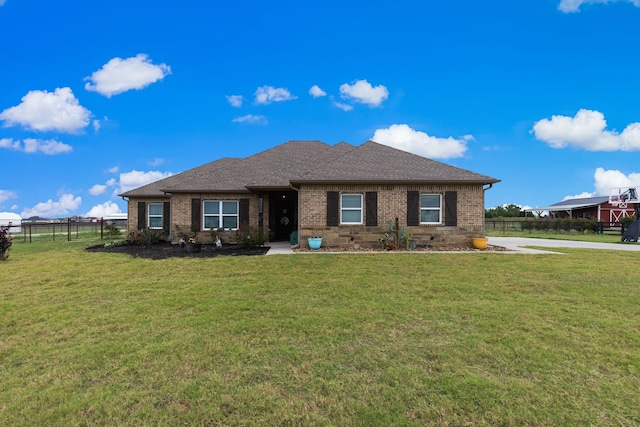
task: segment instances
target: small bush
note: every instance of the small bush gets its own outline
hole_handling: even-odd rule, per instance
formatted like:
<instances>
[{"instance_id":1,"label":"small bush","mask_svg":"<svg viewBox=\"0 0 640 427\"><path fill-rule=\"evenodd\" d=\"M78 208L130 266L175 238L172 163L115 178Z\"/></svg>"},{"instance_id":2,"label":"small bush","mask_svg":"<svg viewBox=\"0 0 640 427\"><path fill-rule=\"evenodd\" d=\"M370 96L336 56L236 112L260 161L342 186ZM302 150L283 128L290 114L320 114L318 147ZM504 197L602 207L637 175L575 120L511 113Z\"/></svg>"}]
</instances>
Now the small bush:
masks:
<instances>
[{"instance_id":1,"label":"small bush","mask_svg":"<svg viewBox=\"0 0 640 427\"><path fill-rule=\"evenodd\" d=\"M9 227L5 226L0 226L0 261L3 261L9 258L9 251L12 245L12 237L9 232Z\"/></svg>"},{"instance_id":2,"label":"small bush","mask_svg":"<svg viewBox=\"0 0 640 427\"><path fill-rule=\"evenodd\" d=\"M111 224L107 224L104 228L106 235L108 239L113 240L117 239L121 234L121 230L116 226Z\"/></svg>"},{"instance_id":3,"label":"small bush","mask_svg":"<svg viewBox=\"0 0 640 427\"><path fill-rule=\"evenodd\" d=\"M129 234L129 240L134 243L143 246L148 246L158 242L163 232L162 230L153 230L149 228L145 228Z\"/></svg>"},{"instance_id":4,"label":"small bush","mask_svg":"<svg viewBox=\"0 0 640 427\"><path fill-rule=\"evenodd\" d=\"M253 248L263 246L268 242L268 235L265 233L254 227L245 227L237 231L236 238L237 242L241 247L246 248Z\"/></svg>"}]
</instances>

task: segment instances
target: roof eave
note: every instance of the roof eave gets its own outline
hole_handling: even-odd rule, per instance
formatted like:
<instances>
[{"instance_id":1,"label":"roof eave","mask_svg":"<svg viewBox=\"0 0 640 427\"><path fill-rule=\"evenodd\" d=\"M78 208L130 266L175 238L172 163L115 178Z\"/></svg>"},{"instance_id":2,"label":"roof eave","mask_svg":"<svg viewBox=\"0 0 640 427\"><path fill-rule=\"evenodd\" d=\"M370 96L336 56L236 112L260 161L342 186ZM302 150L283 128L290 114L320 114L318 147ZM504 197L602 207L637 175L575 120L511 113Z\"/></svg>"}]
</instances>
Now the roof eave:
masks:
<instances>
[{"instance_id":1,"label":"roof eave","mask_svg":"<svg viewBox=\"0 0 640 427\"><path fill-rule=\"evenodd\" d=\"M376 179L374 180L291 180L291 185L298 185L302 184L306 185L339 184L370 185L372 184L392 185L405 185L428 184L445 184L449 185L453 184L462 185L467 185L471 184L476 185L494 184L501 181L496 179L468 180L384 180Z\"/></svg>"}]
</instances>

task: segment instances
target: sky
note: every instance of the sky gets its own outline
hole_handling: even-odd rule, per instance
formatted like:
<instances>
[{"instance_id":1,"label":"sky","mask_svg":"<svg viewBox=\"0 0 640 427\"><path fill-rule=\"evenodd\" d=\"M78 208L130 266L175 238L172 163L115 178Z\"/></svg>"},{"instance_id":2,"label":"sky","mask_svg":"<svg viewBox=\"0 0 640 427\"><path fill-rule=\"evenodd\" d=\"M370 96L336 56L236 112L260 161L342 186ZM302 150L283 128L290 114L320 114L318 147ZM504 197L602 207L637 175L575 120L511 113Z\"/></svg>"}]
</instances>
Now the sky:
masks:
<instances>
[{"instance_id":1,"label":"sky","mask_svg":"<svg viewBox=\"0 0 640 427\"><path fill-rule=\"evenodd\" d=\"M640 185L640 31L640 0L500 0L484 2L465 0L431 1L225 1L217 0L178 2L139 0L86 1L0 0L0 209L29 217L102 216L127 210L120 193L223 157L246 157L291 140L319 140L332 145L342 141L356 145L372 140L501 180L485 194L485 209L512 203L525 208L544 207L568 198L608 195L611 188Z\"/></svg>"}]
</instances>

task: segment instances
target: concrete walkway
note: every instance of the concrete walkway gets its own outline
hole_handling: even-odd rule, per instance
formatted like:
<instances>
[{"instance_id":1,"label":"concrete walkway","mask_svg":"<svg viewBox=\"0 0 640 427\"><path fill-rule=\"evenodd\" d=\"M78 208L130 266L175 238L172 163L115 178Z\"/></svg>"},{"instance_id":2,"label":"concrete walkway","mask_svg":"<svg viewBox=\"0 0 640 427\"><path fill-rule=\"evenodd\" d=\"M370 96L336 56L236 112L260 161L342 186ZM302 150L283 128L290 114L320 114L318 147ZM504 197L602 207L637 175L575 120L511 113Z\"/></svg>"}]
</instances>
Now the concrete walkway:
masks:
<instances>
[{"instance_id":1,"label":"concrete walkway","mask_svg":"<svg viewBox=\"0 0 640 427\"><path fill-rule=\"evenodd\" d=\"M528 248L528 246L555 248L577 248L634 251L640 252L640 243L603 243L563 240L532 238L512 237L489 237L488 243L491 245L504 247L514 252L501 252L506 254L515 252L525 254L561 254L561 252L555 251L550 251ZM287 254L292 254L293 250L289 242L270 242L270 249L266 255Z\"/></svg>"},{"instance_id":2,"label":"concrete walkway","mask_svg":"<svg viewBox=\"0 0 640 427\"><path fill-rule=\"evenodd\" d=\"M640 251L640 244L636 243L605 243L577 241L518 237L489 237L489 245L501 246L520 253L539 254L549 254L551 253L558 254L558 251L547 251L527 248L524 246L530 246L554 248L574 248L599 249L629 251Z\"/></svg>"},{"instance_id":3,"label":"concrete walkway","mask_svg":"<svg viewBox=\"0 0 640 427\"><path fill-rule=\"evenodd\" d=\"M269 242L269 244L270 248L266 255L288 254L292 254L293 252L291 245L287 242L283 242Z\"/></svg>"}]
</instances>

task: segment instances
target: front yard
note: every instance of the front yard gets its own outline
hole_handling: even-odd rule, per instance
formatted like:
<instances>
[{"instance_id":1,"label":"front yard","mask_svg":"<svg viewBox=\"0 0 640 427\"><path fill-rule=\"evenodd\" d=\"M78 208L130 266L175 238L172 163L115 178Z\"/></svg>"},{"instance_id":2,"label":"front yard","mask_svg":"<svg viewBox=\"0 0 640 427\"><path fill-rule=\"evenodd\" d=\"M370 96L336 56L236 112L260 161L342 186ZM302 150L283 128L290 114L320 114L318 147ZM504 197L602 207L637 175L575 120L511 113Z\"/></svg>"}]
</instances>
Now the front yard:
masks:
<instances>
[{"instance_id":1,"label":"front yard","mask_svg":"<svg viewBox=\"0 0 640 427\"><path fill-rule=\"evenodd\" d=\"M13 245L9 261L0 264L0 419L3 425L451 425L640 425L640 309L640 293L637 254L571 250L565 256L486 253L333 254L150 260L132 258L125 255L85 252L86 242Z\"/></svg>"}]
</instances>

